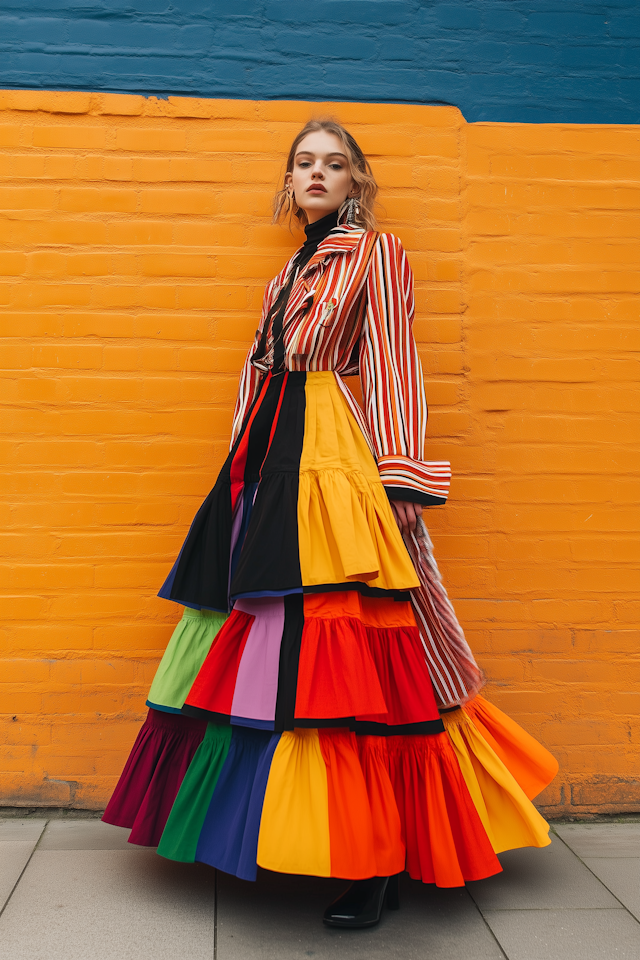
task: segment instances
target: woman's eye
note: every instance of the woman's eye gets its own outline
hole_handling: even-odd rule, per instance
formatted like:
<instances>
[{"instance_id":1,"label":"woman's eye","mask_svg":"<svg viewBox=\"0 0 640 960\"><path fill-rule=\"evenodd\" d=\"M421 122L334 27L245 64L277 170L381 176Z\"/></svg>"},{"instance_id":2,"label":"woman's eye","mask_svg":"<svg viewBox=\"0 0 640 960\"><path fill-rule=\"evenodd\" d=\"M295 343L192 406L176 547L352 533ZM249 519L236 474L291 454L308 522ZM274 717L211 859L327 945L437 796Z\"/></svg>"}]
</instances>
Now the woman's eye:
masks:
<instances>
[{"instance_id":1,"label":"woman's eye","mask_svg":"<svg viewBox=\"0 0 640 960\"><path fill-rule=\"evenodd\" d=\"M330 165L331 169L337 170L341 170L343 169L341 164L337 163L335 163Z\"/></svg>"}]
</instances>

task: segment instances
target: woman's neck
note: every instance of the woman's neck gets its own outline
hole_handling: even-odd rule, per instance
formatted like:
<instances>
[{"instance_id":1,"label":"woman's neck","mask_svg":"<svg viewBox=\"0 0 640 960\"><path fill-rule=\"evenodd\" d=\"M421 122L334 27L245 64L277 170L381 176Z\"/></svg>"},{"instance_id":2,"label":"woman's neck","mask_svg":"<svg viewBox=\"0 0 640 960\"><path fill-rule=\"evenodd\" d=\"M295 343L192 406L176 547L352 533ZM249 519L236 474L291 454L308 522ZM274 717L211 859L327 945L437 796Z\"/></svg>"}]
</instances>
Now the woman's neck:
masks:
<instances>
[{"instance_id":1,"label":"woman's neck","mask_svg":"<svg viewBox=\"0 0 640 960\"><path fill-rule=\"evenodd\" d=\"M328 214L316 221L305 226L305 230L306 238L305 245L314 243L318 243L327 236L330 231L337 225L338 219L338 209Z\"/></svg>"}]
</instances>

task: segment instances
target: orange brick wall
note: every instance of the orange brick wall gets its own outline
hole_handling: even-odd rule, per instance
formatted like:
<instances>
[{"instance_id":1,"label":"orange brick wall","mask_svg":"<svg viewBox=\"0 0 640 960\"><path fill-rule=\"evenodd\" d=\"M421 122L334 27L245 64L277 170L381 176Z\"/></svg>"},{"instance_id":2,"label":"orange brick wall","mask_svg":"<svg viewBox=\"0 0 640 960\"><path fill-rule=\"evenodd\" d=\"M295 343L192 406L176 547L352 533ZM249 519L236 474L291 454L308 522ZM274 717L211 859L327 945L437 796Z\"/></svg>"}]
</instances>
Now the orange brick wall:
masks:
<instances>
[{"instance_id":1,"label":"orange brick wall","mask_svg":"<svg viewBox=\"0 0 640 960\"><path fill-rule=\"evenodd\" d=\"M298 241L269 222L269 201L293 132L322 104L144 98L135 96L25 92L0 93L0 293L3 363L1 440L5 470L1 558L4 586L0 672L0 804L103 807L143 716L146 691L180 610L154 597L225 455L238 370L255 328L263 287ZM551 814L640 809L638 762L640 690L638 537L638 325L636 313L639 128L466 124L456 108L330 104L367 149L382 187L385 229L398 233L409 251L416 278L419 340L430 403L430 458L451 458L455 477L448 507L429 511L428 519L451 596L490 682L486 694L547 744L561 761L561 774L541 800Z\"/></svg>"}]
</instances>

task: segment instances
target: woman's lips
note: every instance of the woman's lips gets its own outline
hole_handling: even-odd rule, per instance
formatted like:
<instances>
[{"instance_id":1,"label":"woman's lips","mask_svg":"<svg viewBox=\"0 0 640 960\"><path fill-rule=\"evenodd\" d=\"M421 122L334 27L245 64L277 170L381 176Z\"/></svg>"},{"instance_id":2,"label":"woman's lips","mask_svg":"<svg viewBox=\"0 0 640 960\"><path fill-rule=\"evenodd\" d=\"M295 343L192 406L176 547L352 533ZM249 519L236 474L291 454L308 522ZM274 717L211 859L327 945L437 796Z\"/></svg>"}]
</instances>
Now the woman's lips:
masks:
<instances>
[{"instance_id":1,"label":"woman's lips","mask_svg":"<svg viewBox=\"0 0 640 960\"><path fill-rule=\"evenodd\" d=\"M314 184L307 189L307 192L314 193L327 193L326 188L318 184Z\"/></svg>"}]
</instances>

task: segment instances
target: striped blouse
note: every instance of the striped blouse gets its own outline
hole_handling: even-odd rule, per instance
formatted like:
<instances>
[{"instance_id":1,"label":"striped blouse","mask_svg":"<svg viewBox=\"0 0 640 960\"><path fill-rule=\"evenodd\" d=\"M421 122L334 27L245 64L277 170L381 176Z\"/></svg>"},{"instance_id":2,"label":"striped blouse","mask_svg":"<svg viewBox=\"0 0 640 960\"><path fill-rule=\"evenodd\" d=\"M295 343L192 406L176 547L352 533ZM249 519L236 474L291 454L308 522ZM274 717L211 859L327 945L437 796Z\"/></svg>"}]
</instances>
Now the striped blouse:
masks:
<instances>
[{"instance_id":1,"label":"striped blouse","mask_svg":"<svg viewBox=\"0 0 640 960\"><path fill-rule=\"evenodd\" d=\"M426 504L445 503L451 475L449 462L424 460L427 408L421 366L412 331L414 312L413 274L399 239L391 234L375 234L341 223L320 243L314 255L293 282L283 318L284 367L292 371L333 371L348 403L372 449L383 482L391 499L403 499ZM259 349L263 328L292 268L292 257L278 276L269 283L265 291L260 324L242 371L233 424L232 445L258 390L260 379L273 364L274 342L270 328L267 333L266 348ZM364 406L362 410L341 378L359 373Z\"/></svg>"}]
</instances>

